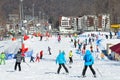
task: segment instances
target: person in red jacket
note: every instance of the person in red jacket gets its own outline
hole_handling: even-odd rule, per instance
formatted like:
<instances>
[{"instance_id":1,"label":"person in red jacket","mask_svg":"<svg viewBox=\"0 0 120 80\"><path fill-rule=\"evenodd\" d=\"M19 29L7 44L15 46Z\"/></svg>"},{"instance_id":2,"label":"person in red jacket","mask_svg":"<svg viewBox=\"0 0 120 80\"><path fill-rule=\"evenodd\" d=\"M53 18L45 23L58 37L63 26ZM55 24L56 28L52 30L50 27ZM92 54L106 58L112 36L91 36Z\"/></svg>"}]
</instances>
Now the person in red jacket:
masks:
<instances>
[{"instance_id":1,"label":"person in red jacket","mask_svg":"<svg viewBox=\"0 0 120 80\"><path fill-rule=\"evenodd\" d=\"M36 60L34 61L38 62L36 61L40 62L40 58L37 52L36 56Z\"/></svg>"},{"instance_id":2,"label":"person in red jacket","mask_svg":"<svg viewBox=\"0 0 120 80\"><path fill-rule=\"evenodd\" d=\"M40 53L40 59L42 59L43 55L43 50L41 50Z\"/></svg>"}]
</instances>

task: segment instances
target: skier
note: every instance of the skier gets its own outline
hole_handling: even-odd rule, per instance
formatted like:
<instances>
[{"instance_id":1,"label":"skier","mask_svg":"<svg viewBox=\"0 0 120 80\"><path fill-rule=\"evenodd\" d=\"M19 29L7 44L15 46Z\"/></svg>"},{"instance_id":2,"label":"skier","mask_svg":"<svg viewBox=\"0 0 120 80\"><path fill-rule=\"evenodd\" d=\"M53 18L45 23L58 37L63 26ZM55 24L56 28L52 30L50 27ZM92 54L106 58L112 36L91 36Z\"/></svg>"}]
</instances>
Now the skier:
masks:
<instances>
[{"instance_id":1,"label":"skier","mask_svg":"<svg viewBox=\"0 0 120 80\"><path fill-rule=\"evenodd\" d=\"M37 52L36 56L36 60L34 61L38 62L36 61L40 62L40 58Z\"/></svg>"},{"instance_id":2,"label":"skier","mask_svg":"<svg viewBox=\"0 0 120 80\"><path fill-rule=\"evenodd\" d=\"M43 35L41 33L40 37L40 41L42 41Z\"/></svg>"},{"instance_id":3,"label":"skier","mask_svg":"<svg viewBox=\"0 0 120 80\"><path fill-rule=\"evenodd\" d=\"M112 39L112 32L110 30L110 39Z\"/></svg>"},{"instance_id":4,"label":"skier","mask_svg":"<svg viewBox=\"0 0 120 80\"><path fill-rule=\"evenodd\" d=\"M50 56L51 54L51 49L48 45L48 50Z\"/></svg>"},{"instance_id":5,"label":"skier","mask_svg":"<svg viewBox=\"0 0 120 80\"><path fill-rule=\"evenodd\" d=\"M69 62L70 64L73 63L73 58L72 60L73 55L72 50L70 50L69 55Z\"/></svg>"},{"instance_id":6,"label":"skier","mask_svg":"<svg viewBox=\"0 0 120 80\"><path fill-rule=\"evenodd\" d=\"M62 41L61 40L61 36L59 34L58 36L58 42Z\"/></svg>"},{"instance_id":7,"label":"skier","mask_svg":"<svg viewBox=\"0 0 120 80\"><path fill-rule=\"evenodd\" d=\"M78 43L78 48L81 52L81 49L82 43Z\"/></svg>"},{"instance_id":8,"label":"skier","mask_svg":"<svg viewBox=\"0 0 120 80\"><path fill-rule=\"evenodd\" d=\"M22 58L21 51L18 51L16 55L15 54L16 62L14 68L15 71L17 68L18 65L19 71L21 71L21 62Z\"/></svg>"},{"instance_id":9,"label":"skier","mask_svg":"<svg viewBox=\"0 0 120 80\"><path fill-rule=\"evenodd\" d=\"M96 73L93 68L92 65L94 64L94 60L90 50L86 50L85 54L83 58L83 59L85 62L84 63L84 67L82 72L82 76L85 77L85 75L88 65L89 67L92 72L94 76L95 77L96 77Z\"/></svg>"},{"instance_id":10,"label":"skier","mask_svg":"<svg viewBox=\"0 0 120 80\"><path fill-rule=\"evenodd\" d=\"M3 62L5 66L5 59L6 57L4 52L3 51L0 55L0 66L2 63Z\"/></svg>"},{"instance_id":11,"label":"skier","mask_svg":"<svg viewBox=\"0 0 120 80\"><path fill-rule=\"evenodd\" d=\"M90 36L88 40L90 42L87 44L92 44Z\"/></svg>"},{"instance_id":12,"label":"skier","mask_svg":"<svg viewBox=\"0 0 120 80\"><path fill-rule=\"evenodd\" d=\"M76 46L77 42L75 38L74 41L74 46L76 49L77 44Z\"/></svg>"},{"instance_id":13,"label":"skier","mask_svg":"<svg viewBox=\"0 0 120 80\"><path fill-rule=\"evenodd\" d=\"M91 44L90 49L93 54L93 46Z\"/></svg>"},{"instance_id":14,"label":"skier","mask_svg":"<svg viewBox=\"0 0 120 80\"><path fill-rule=\"evenodd\" d=\"M86 50L86 44L84 44L82 50L82 55L84 55Z\"/></svg>"},{"instance_id":15,"label":"skier","mask_svg":"<svg viewBox=\"0 0 120 80\"><path fill-rule=\"evenodd\" d=\"M63 51L62 53L61 50L59 50L59 54L56 59L56 65L58 62L59 66L57 72L59 75L61 67L63 66L64 70L65 68L66 73L69 73L68 70L65 65L66 62L65 57L65 52Z\"/></svg>"},{"instance_id":16,"label":"skier","mask_svg":"<svg viewBox=\"0 0 120 80\"><path fill-rule=\"evenodd\" d=\"M41 50L40 53L40 59L42 59L43 55L43 50Z\"/></svg>"},{"instance_id":17,"label":"skier","mask_svg":"<svg viewBox=\"0 0 120 80\"><path fill-rule=\"evenodd\" d=\"M31 63L31 61L34 62L34 58L31 54L30 61Z\"/></svg>"},{"instance_id":18,"label":"skier","mask_svg":"<svg viewBox=\"0 0 120 80\"><path fill-rule=\"evenodd\" d=\"M97 44L96 47L96 52L99 52L99 49Z\"/></svg>"}]
</instances>

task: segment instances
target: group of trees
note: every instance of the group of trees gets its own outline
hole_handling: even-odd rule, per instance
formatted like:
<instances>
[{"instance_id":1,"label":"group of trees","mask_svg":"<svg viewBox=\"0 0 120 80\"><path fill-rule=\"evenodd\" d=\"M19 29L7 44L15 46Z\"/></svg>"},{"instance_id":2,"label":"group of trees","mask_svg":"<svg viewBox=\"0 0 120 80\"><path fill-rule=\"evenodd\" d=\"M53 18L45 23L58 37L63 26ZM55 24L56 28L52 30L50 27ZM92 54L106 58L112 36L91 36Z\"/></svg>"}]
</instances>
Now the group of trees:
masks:
<instances>
[{"instance_id":1,"label":"group of trees","mask_svg":"<svg viewBox=\"0 0 120 80\"><path fill-rule=\"evenodd\" d=\"M93 14L94 15L107 13L111 15L111 23L120 23L120 14L119 10L120 4L119 6L120 0L23 0L24 12L25 15L32 15L32 6L34 3L35 16L38 16L39 14L39 12L44 13L50 21L50 23L56 24L55 23L58 24L58 17L61 16L81 16L89 14ZM19 10L20 0L0 0L0 23L3 22L5 22L8 18L8 14L13 14L11 13L19 14ZM57 20L57 23L56 22Z\"/></svg>"}]
</instances>

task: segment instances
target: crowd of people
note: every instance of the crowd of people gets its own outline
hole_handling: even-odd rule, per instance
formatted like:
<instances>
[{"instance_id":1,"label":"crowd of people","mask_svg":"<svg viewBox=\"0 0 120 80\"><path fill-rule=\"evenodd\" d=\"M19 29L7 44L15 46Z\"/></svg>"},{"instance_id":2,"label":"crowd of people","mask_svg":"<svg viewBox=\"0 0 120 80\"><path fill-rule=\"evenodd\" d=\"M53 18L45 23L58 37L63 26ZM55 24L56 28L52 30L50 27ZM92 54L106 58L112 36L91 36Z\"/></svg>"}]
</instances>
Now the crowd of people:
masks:
<instances>
[{"instance_id":1,"label":"crowd of people","mask_svg":"<svg viewBox=\"0 0 120 80\"><path fill-rule=\"evenodd\" d=\"M71 38L71 43L73 43L74 48L78 50L81 53L78 53L82 56L83 56L84 63L84 67L82 73L82 77L85 77L86 71L88 67L89 67L92 72L94 77L96 77L96 73L93 67L94 61L95 56L94 58L93 55L93 54L95 51L96 50L96 52L99 52L99 47L97 44L95 49L94 47L93 49L93 47L92 43L98 38L95 36L96 37L92 36L91 38L91 36L85 39L83 40L85 41L81 41L80 38L77 38L73 36L74 37L68 37ZM60 74L60 71L62 67L64 68L66 73L68 74L69 73L69 69L66 66L67 61L66 60L66 55L65 57L66 52L62 49L61 49L56 57L56 61L55 59L56 64L60 65L59 66L57 70L57 74ZM26 62L25 59L25 54L21 52L23 51L19 50L15 56L14 58L16 59L15 66L14 65L14 70L17 70L17 67L19 68L18 70L21 71L21 62ZM32 55L30 58L30 62L40 62L40 59L42 59L44 54L44 52L42 49L38 54L37 52L35 57ZM73 50L69 50L68 56L69 58L69 63L71 66L74 62L74 58L72 57L76 54L73 53ZM3 64L1 63L5 64L5 54L3 51L0 55L0 64ZM57 39L59 44L63 44L61 42L62 38L61 35L58 35ZM52 56L51 48L52 47L48 46L48 54ZM89 49L85 47L90 46ZM42 41L43 37L39 40Z\"/></svg>"}]
</instances>

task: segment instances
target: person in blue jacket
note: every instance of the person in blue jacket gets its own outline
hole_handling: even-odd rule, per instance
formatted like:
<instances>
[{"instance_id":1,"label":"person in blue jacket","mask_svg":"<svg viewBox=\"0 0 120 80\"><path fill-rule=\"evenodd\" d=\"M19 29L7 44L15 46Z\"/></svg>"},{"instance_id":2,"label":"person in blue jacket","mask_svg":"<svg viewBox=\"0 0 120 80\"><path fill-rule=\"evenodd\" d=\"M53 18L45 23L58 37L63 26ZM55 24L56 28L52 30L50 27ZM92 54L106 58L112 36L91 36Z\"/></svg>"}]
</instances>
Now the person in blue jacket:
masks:
<instances>
[{"instance_id":1,"label":"person in blue jacket","mask_svg":"<svg viewBox=\"0 0 120 80\"><path fill-rule=\"evenodd\" d=\"M94 63L94 59L92 55L90 50L86 50L85 54L83 58L84 62L84 66L82 74L83 77L85 77L85 75L88 65L89 67L92 72L94 76L95 77L96 77L96 73L92 66Z\"/></svg>"},{"instance_id":2,"label":"person in blue jacket","mask_svg":"<svg viewBox=\"0 0 120 80\"><path fill-rule=\"evenodd\" d=\"M67 74L68 72L69 74L68 70L65 65L66 61L65 56L65 52L63 50L62 53L60 49L59 52L59 53L56 59L56 65L58 62L59 66L57 71L58 75L60 72L61 67L62 69L62 65L65 70Z\"/></svg>"}]
</instances>

